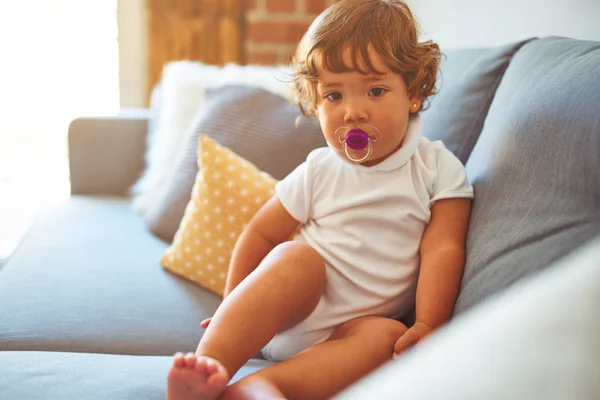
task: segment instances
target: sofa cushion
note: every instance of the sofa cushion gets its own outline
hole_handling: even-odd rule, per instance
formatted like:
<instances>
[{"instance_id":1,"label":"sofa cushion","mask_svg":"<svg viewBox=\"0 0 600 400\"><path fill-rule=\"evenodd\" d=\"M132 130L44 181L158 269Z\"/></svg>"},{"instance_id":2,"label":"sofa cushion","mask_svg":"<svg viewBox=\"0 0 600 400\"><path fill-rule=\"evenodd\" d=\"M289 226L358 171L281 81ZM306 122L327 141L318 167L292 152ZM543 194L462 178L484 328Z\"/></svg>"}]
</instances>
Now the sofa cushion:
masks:
<instances>
[{"instance_id":1,"label":"sofa cushion","mask_svg":"<svg viewBox=\"0 0 600 400\"><path fill-rule=\"evenodd\" d=\"M438 79L439 93L433 97L430 107L422 113L423 129L423 135L431 140L442 140L447 148L454 153L461 162L465 164L482 130L484 121L500 81L513 56L528 40L495 48L454 50L447 53L441 63Z\"/></svg>"},{"instance_id":2,"label":"sofa cushion","mask_svg":"<svg viewBox=\"0 0 600 400\"><path fill-rule=\"evenodd\" d=\"M274 193L276 180L268 174L261 171L255 166L206 136L200 135L198 147L198 164L199 168L191 198L185 210L185 214L172 244L161 258L161 264L169 270L195 282L219 295L223 295L229 264L234 246L241 232L256 212Z\"/></svg>"},{"instance_id":3,"label":"sofa cushion","mask_svg":"<svg viewBox=\"0 0 600 400\"><path fill-rule=\"evenodd\" d=\"M231 85L217 89L207 90L205 102L195 123L194 132L186 143L170 177L167 184L163 187L157 201L149 209L147 215L148 226L153 233L167 242L171 242L183 216L186 205L190 198L197 171L197 152L198 136L202 134L215 140L277 179L283 178L305 159L310 150L327 145L315 118L301 118L296 122L301 113L289 100L259 88L235 85Z\"/></svg>"},{"instance_id":4,"label":"sofa cushion","mask_svg":"<svg viewBox=\"0 0 600 400\"><path fill-rule=\"evenodd\" d=\"M396 395L402 392L402 398L414 400L477 399L495 400L506 399L539 399L552 400L575 399L598 399L600 384L598 377L598 356L600 352L600 315L597 308L600 303L600 235L583 247L554 264L541 274L523 280L498 296L457 317L448 325L396 361L390 363L341 395L337 400L385 399L400 398Z\"/></svg>"},{"instance_id":5,"label":"sofa cushion","mask_svg":"<svg viewBox=\"0 0 600 400\"><path fill-rule=\"evenodd\" d=\"M551 37L527 43L515 54L496 93L481 135L466 166L468 175L474 187L475 195L467 240L467 260L462 285L455 312L461 312L525 276L541 269L600 232L600 43Z\"/></svg>"},{"instance_id":6,"label":"sofa cushion","mask_svg":"<svg viewBox=\"0 0 600 400\"><path fill-rule=\"evenodd\" d=\"M178 351L189 351L195 349L203 331L199 326L200 321L213 314L220 302L219 297L165 271L157 262L167 246L147 232L144 221L131 210L130 203L125 200L73 197L45 215L34 226L23 242L0 272L0 350L35 350L160 355L171 355Z\"/></svg>"},{"instance_id":7,"label":"sofa cushion","mask_svg":"<svg viewBox=\"0 0 600 400\"><path fill-rule=\"evenodd\" d=\"M172 356L141 356L71 353L35 352L19 352L7 351L0 354L0 399L25 399L29 400L46 399L86 399L91 400L124 399L165 400L167 375L172 362ZM242 377L272 364L263 360L250 360L231 380L236 381Z\"/></svg>"}]
</instances>

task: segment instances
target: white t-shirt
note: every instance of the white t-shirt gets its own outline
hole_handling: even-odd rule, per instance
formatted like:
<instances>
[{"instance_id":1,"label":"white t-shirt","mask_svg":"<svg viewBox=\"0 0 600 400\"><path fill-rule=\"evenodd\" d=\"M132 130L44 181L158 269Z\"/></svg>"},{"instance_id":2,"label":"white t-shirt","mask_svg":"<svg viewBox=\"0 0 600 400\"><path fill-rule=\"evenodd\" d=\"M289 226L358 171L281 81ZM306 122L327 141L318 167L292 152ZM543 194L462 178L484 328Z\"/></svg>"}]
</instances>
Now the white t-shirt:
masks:
<instances>
[{"instance_id":1,"label":"white t-shirt","mask_svg":"<svg viewBox=\"0 0 600 400\"><path fill-rule=\"evenodd\" d=\"M328 307L334 307L319 327L333 326L360 315L379 315L395 317L404 313L413 305L419 266L419 246L430 215L430 208L437 200L449 198L473 198L473 190L467 179L464 166L440 141L432 142L421 136L420 118L416 117L410 121L407 135L401 148L381 163L371 167L362 166L341 158L329 148L320 148L311 152L306 161L276 185L276 194L287 211L304 225L297 238L305 241L318 251L327 262L327 280L324 294L327 298Z\"/></svg>"}]
</instances>

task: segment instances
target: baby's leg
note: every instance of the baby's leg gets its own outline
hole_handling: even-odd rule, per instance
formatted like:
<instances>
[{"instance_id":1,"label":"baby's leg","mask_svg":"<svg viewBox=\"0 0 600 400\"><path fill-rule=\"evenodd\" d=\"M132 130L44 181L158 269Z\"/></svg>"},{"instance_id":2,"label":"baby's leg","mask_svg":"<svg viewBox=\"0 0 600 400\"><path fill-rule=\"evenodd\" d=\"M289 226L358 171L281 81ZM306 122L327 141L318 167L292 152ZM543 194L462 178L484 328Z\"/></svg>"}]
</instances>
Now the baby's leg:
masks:
<instances>
[{"instance_id":1,"label":"baby's leg","mask_svg":"<svg viewBox=\"0 0 600 400\"><path fill-rule=\"evenodd\" d=\"M244 378L226 389L223 395L223 400L238 399L255 399L266 398L262 393L278 393L279 397L272 395L267 398L304 399L316 400L329 398L392 358L393 348L396 341L407 329L402 323L388 318L370 316L355 319L341 325L327 341L312 347L283 362L266 368Z\"/></svg>"},{"instance_id":2,"label":"baby's leg","mask_svg":"<svg viewBox=\"0 0 600 400\"><path fill-rule=\"evenodd\" d=\"M176 356L169 375L167 396L168 400L191 399L214 399L221 393L230 377L244 364L270 341L276 333L295 325L310 315L318 303L323 291L325 279L325 264L321 256L305 242L285 242L271 251L256 269L226 297L216 312L199 344L195 355L183 356Z\"/></svg>"}]
</instances>

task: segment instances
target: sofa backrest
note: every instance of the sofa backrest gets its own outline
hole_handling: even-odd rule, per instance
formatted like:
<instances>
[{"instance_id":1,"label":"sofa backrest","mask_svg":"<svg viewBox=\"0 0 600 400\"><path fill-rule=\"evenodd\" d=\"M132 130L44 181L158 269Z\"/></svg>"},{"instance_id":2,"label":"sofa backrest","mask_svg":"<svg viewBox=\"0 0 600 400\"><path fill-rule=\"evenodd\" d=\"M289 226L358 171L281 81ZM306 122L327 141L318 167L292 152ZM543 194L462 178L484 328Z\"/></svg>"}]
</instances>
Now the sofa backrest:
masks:
<instances>
[{"instance_id":1,"label":"sofa backrest","mask_svg":"<svg viewBox=\"0 0 600 400\"><path fill-rule=\"evenodd\" d=\"M447 52L441 62L437 85L439 93L432 98L430 106L422 113L423 129L423 135L431 140L442 140L447 148L465 164L480 134L490 106L498 86L513 56L523 45L532 39L528 39L515 43L499 47L480 49L458 50Z\"/></svg>"},{"instance_id":2,"label":"sofa backrest","mask_svg":"<svg viewBox=\"0 0 600 400\"><path fill-rule=\"evenodd\" d=\"M581 41L565 38L550 37L528 42L514 55L497 90L478 141L466 164L468 177L474 186L475 194L467 242L467 262L455 313L467 309L525 276L538 271L600 233L600 42Z\"/></svg>"}]
</instances>

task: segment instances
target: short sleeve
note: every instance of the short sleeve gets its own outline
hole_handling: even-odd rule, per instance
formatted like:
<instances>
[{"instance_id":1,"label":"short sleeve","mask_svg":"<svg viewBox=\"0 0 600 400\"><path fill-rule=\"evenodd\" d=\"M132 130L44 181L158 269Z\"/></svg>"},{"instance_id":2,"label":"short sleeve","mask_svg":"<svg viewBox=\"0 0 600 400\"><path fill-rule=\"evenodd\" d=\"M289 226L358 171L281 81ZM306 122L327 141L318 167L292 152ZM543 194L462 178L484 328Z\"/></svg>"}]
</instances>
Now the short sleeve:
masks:
<instances>
[{"instance_id":1,"label":"short sleeve","mask_svg":"<svg viewBox=\"0 0 600 400\"><path fill-rule=\"evenodd\" d=\"M450 198L473 198L473 187L468 181L465 168L458 158L451 152L445 148L441 142L436 142L436 176L434 182L430 203L432 205L438 200Z\"/></svg>"},{"instance_id":2,"label":"short sleeve","mask_svg":"<svg viewBox=\"0 0 600 400\"><path fill-rule=\"evenodd\" d=\"M275 193L284 207L290 214L295 219L302 223L306 223L309 219L310 215L311 195L311 158L310 154L306 161L300 165L287 176L275 185Z\"/></svg>"}]
</instances>

